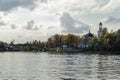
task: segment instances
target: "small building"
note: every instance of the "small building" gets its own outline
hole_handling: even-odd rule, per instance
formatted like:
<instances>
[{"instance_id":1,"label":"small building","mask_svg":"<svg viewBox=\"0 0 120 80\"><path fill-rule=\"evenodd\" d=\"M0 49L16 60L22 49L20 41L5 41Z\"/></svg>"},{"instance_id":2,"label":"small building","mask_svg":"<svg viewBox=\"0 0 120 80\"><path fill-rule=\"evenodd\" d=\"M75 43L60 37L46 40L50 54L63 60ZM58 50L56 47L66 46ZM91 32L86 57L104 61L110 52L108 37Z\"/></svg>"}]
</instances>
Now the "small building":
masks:
<instances>
[{"instance_id":1,"label":"small building","mask_svg":"<svg viewBox=\"0 0 120 80\"><path fill-rule=\"evenodd\" d=\"M88 45L82 44L78 44L77 47L80 48L84 49L84 48L88 47Z\"/></svg>"},{"instance_id":2,"label":"small building","mask_svg":"<svg viewBox=\"0 0 120 80\"><path fill-rule=\"evenodd\" d=\"M67 45L62 45L63 50L64 49L67 49Z\"/></svg>"}]
</instances>

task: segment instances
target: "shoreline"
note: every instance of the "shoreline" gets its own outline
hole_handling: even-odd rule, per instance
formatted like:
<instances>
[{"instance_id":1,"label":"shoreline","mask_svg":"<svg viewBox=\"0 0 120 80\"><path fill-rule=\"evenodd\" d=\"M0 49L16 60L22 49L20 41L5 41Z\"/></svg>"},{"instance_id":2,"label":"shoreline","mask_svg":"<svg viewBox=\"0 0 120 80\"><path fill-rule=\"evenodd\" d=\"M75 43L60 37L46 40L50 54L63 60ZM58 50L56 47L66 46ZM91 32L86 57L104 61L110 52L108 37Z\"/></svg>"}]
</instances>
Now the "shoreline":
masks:
<instances>
[{"instance_id":1,"label":"shoreline","mask_svg":"<svg viewBox=\"0 0 120 80\"><path fill-rule=\"evenodd\" d=\"M94 54L119 54L120 56L120 52L118 51L85 51L85 53Z\"/></svg>"},{"instance_id":2,"label":"shoreline","mask_svg":"<svg viewBox=\"0 0 120 80\"><path fill-rule=\"evenodd\" d=\"M34 53L43 52L47 52L51 54L100 54L104 55L108 54L112 54L115 55L113 54L120 55L120 52L118 51L79 51L81 52L70 51L72 52L68 51L69 52L64 51L60 52L62 51L59 52L55 51L0 51L1 52L29 52L27 53L32 52L36 52Z\"/></svg>"}]
</instances>

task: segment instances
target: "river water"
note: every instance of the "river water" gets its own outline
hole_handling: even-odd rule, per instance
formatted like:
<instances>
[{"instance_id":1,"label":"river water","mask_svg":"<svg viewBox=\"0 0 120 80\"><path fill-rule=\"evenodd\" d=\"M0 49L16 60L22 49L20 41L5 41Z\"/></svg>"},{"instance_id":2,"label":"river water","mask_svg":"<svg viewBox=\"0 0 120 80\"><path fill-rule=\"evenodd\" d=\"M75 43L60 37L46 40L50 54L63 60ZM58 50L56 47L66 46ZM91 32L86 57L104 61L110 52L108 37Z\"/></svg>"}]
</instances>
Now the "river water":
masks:
<instances>
[{"instance_id":1,"label":"river water","mask_svg":"<svg viewBox=\"0 0 120 80\"><path fill-rule=\"evenodd\" d=\"M76 54L55 54L57 53L52 54L45 52L40 53L24 52L6 52L2 53L1 51L0 56L0 80L120 80L120 55L109 55L91 54L86 54L82 53Z\"/></svg>"}]
</instances>

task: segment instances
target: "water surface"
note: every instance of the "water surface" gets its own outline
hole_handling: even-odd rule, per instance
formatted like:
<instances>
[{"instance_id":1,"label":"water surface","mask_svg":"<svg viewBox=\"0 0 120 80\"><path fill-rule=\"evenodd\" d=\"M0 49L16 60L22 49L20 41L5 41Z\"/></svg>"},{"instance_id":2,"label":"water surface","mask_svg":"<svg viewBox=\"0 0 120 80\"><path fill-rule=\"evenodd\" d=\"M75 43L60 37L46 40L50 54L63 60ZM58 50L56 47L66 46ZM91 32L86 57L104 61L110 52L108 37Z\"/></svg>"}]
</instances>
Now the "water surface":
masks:
<instances>
[{"instance_id":1,"label":"water surface","mask_svg":"<svg viewBox=\"0 0 120 80\"><path fill-rule=\"evenodd\" d=\"M81 53L77 54L50 54L46 52L42 53L22 52L6 52L2 53L1 51L0 56L0 80L120 80L120 55L108 55L90 54L85 54Z\"/></svg>"}]
</instances>

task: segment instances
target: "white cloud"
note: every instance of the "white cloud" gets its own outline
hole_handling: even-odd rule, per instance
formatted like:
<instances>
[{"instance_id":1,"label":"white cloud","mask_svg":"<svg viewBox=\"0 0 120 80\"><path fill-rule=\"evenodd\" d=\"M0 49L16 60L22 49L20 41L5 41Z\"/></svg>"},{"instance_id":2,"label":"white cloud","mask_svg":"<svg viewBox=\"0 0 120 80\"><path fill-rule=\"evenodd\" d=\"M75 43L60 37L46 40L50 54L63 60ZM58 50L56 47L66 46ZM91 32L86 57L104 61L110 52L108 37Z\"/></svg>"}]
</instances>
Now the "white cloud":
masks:
<instances>
[{"instance_id":1,"label":"white cloud","mask_svg":"<svg viewBox=\"0 0 120 80\"><path fill-rule=\"evenodd\" d=\"M101 13L99 14L104 13L102 14L107 13L114 12L116 10L120 8L120 0L110 0L106 5L102 6L98 6L93 9L93 13Z\"/></svg>"}]
</instances>

